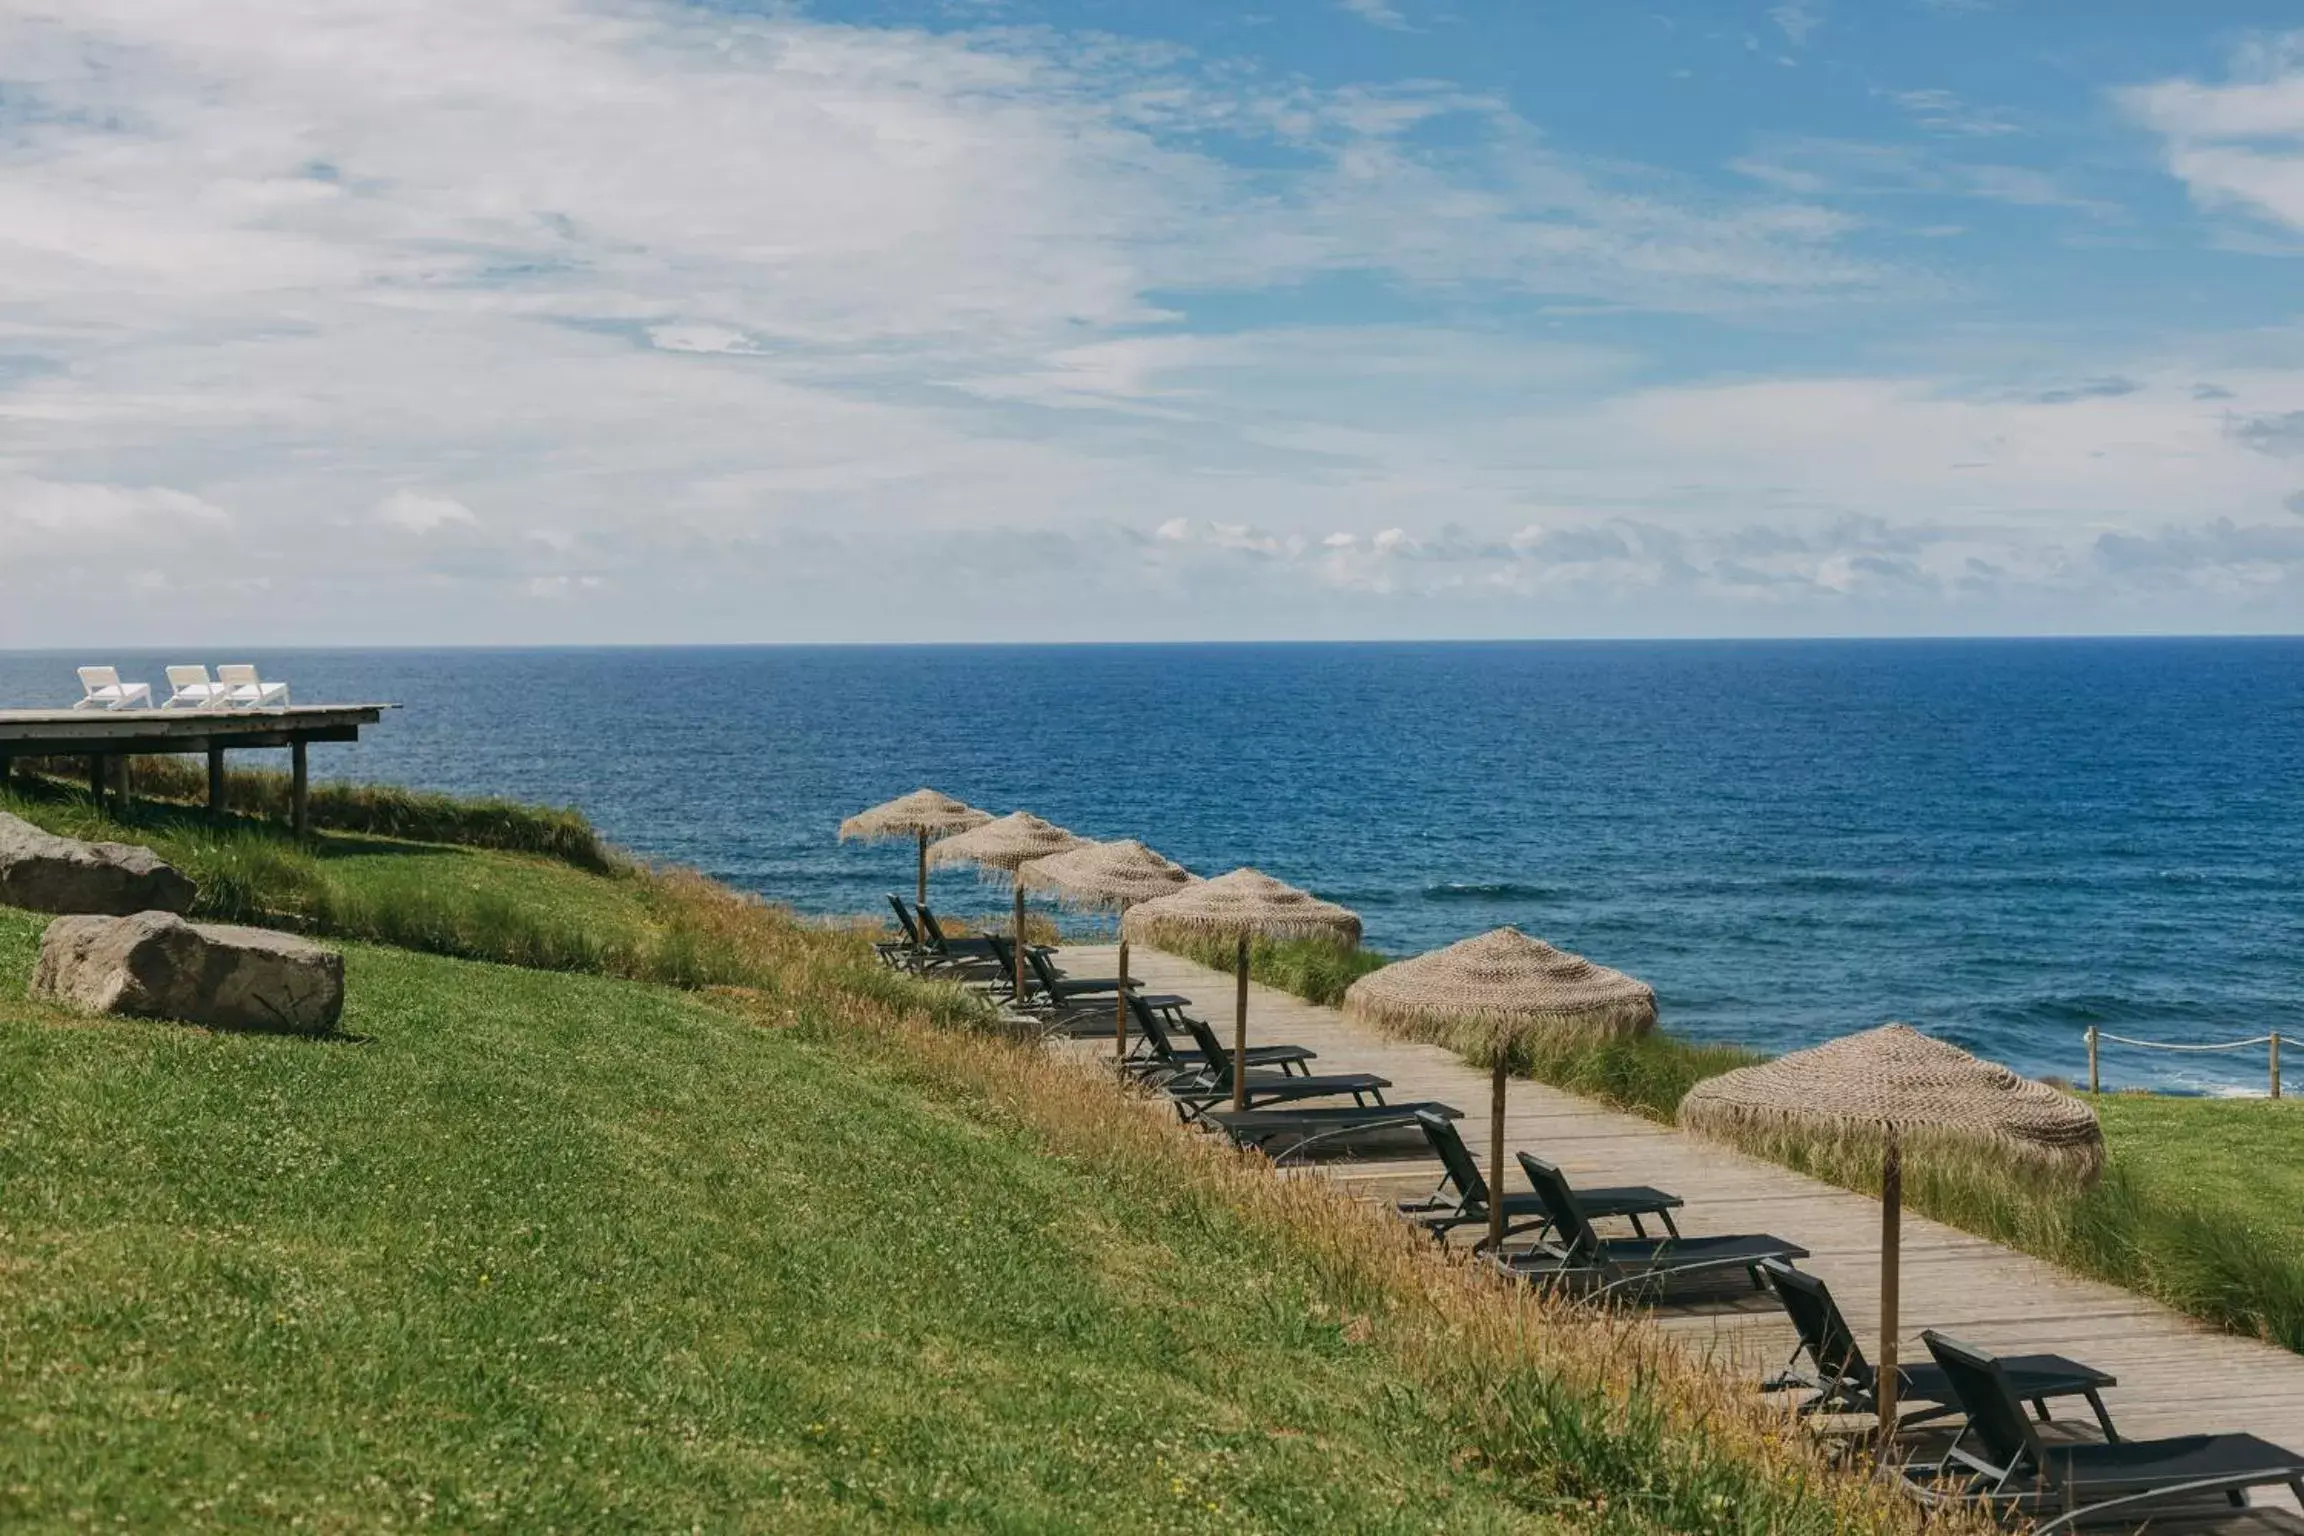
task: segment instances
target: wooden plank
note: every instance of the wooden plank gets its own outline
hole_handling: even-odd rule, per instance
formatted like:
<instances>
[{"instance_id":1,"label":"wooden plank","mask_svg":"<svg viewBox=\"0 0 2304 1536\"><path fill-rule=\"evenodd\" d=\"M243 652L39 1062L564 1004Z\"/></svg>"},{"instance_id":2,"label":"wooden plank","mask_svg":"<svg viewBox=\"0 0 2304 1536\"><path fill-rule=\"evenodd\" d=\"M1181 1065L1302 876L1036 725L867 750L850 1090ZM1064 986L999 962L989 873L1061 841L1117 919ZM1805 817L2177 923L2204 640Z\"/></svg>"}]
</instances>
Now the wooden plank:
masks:
<instances>
[{"instance_id":1,"label":"wooden plank","mask_svg":"<svg viewBox=\"0 0 2304 1536\"><path fill-rule=\"evenodd\" d=\"M2125 1437L2241 1429L2304 1451L2304 1357L2259 1341L2222 1334L2157 1302L1908 1212L1903 1219L1898 1339L1904 1359L1926 1359L1918 1331L1934 1327L1992 1349L2064 1353L2112 1372L2121 1382L2105 1399ZM1771 1230L1813 1250L1802 1267L1824 1278L1859 1337L1878 1338L1881 1208L1877 1201L1538 1083L1515 1079L1501 1123L1508 1151L1529 1150L1559 1163L1579 1182L1659 1185L1686 1197L1679 1225L1689 1234ZM1466 1111L1459 1127L1468 1144L1480 1147L1493 1122L1486 1075L1441 1048L1387 1039L1347 1021L1336 1011L1257 985L1248 1007L1255 1041L1300 1043L1319 1052L1318 1071L1377 1073L1393 1080L1392 1099L1438 1099ZM1665 1331L1728 1369L1754 1374L1782 1363L1794 1336L1770 1299L1728 1284L1657 1310ZM1332 1179L1359 1197L1385 1201L1426 1190L1440 1177L1436 1160L1396 1157L1326 1161L1298 1175ZM1232 978L1160 951L1137 946L1130 967L1150 990L1180 993L1214 1007L1231 991ZM2256 1508L2153 1527L2191 1531L2304 1532L2289 1494L2258 1492ZM1064 952L1068 968L1087 974L1109 969L1106 948L1082 946Z\"/></svg>"}]
</instances>

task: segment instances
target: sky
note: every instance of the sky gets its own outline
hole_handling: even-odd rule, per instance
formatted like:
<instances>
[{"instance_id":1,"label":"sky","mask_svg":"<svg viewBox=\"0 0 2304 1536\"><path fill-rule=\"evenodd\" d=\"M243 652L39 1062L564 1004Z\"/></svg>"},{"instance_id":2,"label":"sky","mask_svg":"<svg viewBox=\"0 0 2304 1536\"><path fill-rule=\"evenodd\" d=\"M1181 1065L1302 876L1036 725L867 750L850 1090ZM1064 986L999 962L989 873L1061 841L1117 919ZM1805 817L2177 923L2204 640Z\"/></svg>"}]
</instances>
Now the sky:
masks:
<instances>
[{"instance_id":1,"label":"sky","mask_svg":"<svg viewBox=\"0 0 2304 1536\"><path fill-rule=\"evenodd\" d=\"M872 0L808 4L563 0L0 0L0 647L382 644L2281 632L2304 630L2304 35L2293 0L1839 0L1647 5L1598 0Z\"/></svg>"}]
</instances>

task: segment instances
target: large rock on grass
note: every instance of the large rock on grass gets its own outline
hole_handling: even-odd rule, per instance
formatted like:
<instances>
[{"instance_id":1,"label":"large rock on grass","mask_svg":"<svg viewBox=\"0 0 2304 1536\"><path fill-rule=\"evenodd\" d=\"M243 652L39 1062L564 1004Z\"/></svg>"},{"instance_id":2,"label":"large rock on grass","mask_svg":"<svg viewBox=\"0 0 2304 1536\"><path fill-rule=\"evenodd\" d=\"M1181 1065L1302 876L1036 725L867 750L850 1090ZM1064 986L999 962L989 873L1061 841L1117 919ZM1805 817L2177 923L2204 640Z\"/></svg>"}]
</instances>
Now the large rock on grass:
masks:
<instances>
[{"instance_id":1,"label":"large rock on grass","mask_svg":"<svg viewBox=\"0 0 2304 1536\"><path fill-rule=\"evenodd\" d=\"M333 1031L342 1012L343 964L339 953L296 936L247 927L191 924L168 912L147 912L128 917L70 916L57 919L46 929L32 983L33 994L82 1011L170 1019L229 1028L312 1033Z\"/></svg>"},{"instance_id":2,"label":"large rock on grass","mask_svg":"<svg viewBox=\"0 0 2304 1536\"><path fill-rule=\"evenodd\" d=\"M122 844L89 842L54 835L14 816L0 812L0 904L51 912L123 915L147 911L188 912L196 893L195 883L146 848Z\"/></svg>"}]
</instances>

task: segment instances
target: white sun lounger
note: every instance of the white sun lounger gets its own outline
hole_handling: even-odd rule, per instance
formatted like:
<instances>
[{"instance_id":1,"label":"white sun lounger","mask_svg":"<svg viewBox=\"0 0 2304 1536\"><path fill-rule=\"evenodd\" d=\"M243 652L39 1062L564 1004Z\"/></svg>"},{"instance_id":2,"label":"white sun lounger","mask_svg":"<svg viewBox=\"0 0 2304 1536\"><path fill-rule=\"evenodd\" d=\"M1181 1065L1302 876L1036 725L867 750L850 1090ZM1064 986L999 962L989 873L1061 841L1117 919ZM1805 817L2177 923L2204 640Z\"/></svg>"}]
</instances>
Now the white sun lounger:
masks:
<instances>
[{"instance_id":1,"label":"white sun lounger","mask_svg":"<svg viewBox=\"0 0 2304 1536\"><path fill-rule=\"evenodd\" d=\"M77 669L84 689L84 698L72 707L76 709L108 709L152 708L153 700L149 685L141 683L123 683L114 667L92 666Z\"/></svg>"},{"instance_id":2,"label":"white sun lounger","mask_svg":"<svg viewBox=\"0 0 2304 1536\"><path fill-rule=\"evenodd\" d=\"M172 666L164 668L173 692L161 707L172 709L216 709L229 707L230 692L224 685L210 681L206 667L202 665Z\"/></svg>"},{"instance_id":3,"label":"white sun lounger","mask_svg":"<svg viewBox=\"0 0 2304 1536\"><path fill-rule=\"evenodd\" d=\"M234 708L270 708L285 707L289 702L289 687L285 683L262 683L255 665L221 664L216 668L219 685L227 690L228 703Z\"/></svg>"}]
</instances>

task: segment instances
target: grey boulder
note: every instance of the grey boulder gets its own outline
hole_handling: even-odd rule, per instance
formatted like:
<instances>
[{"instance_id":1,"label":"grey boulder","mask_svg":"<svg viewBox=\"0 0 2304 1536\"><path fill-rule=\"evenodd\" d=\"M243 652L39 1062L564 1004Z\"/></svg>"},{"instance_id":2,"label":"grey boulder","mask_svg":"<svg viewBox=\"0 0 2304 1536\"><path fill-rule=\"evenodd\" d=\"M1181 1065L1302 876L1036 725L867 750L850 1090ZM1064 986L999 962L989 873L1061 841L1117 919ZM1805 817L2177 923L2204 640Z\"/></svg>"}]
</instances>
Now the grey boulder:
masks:
<instances>
[{"instance_id":1,"label":"grey boulder","mask_svg":"<svg viewBox=\"0 0 2304 1536\"><path fill-rule=\"evenodd\" d=\"M196 894L195 884L147 848L123 844L90 842L56 836L14 816L0 812L0 904L52 912L120 915L148 911L187 912Z\"/></svg>"},{"instance_id":2,"label":"grey boulder","mask_svg":"<svg viewBox=\"0 0 2304 1536\"><path fill-rule=\"evenodd\" d=\"M317 1033L333 1031L342 1013L343 967L341 954L296 936L239 926L190 924L170 912L147 912L128 917L66 916L48 925L32 980L32 994L81 1011L171 1019L230 1028Z\"/></svg>"}]
</instances>

